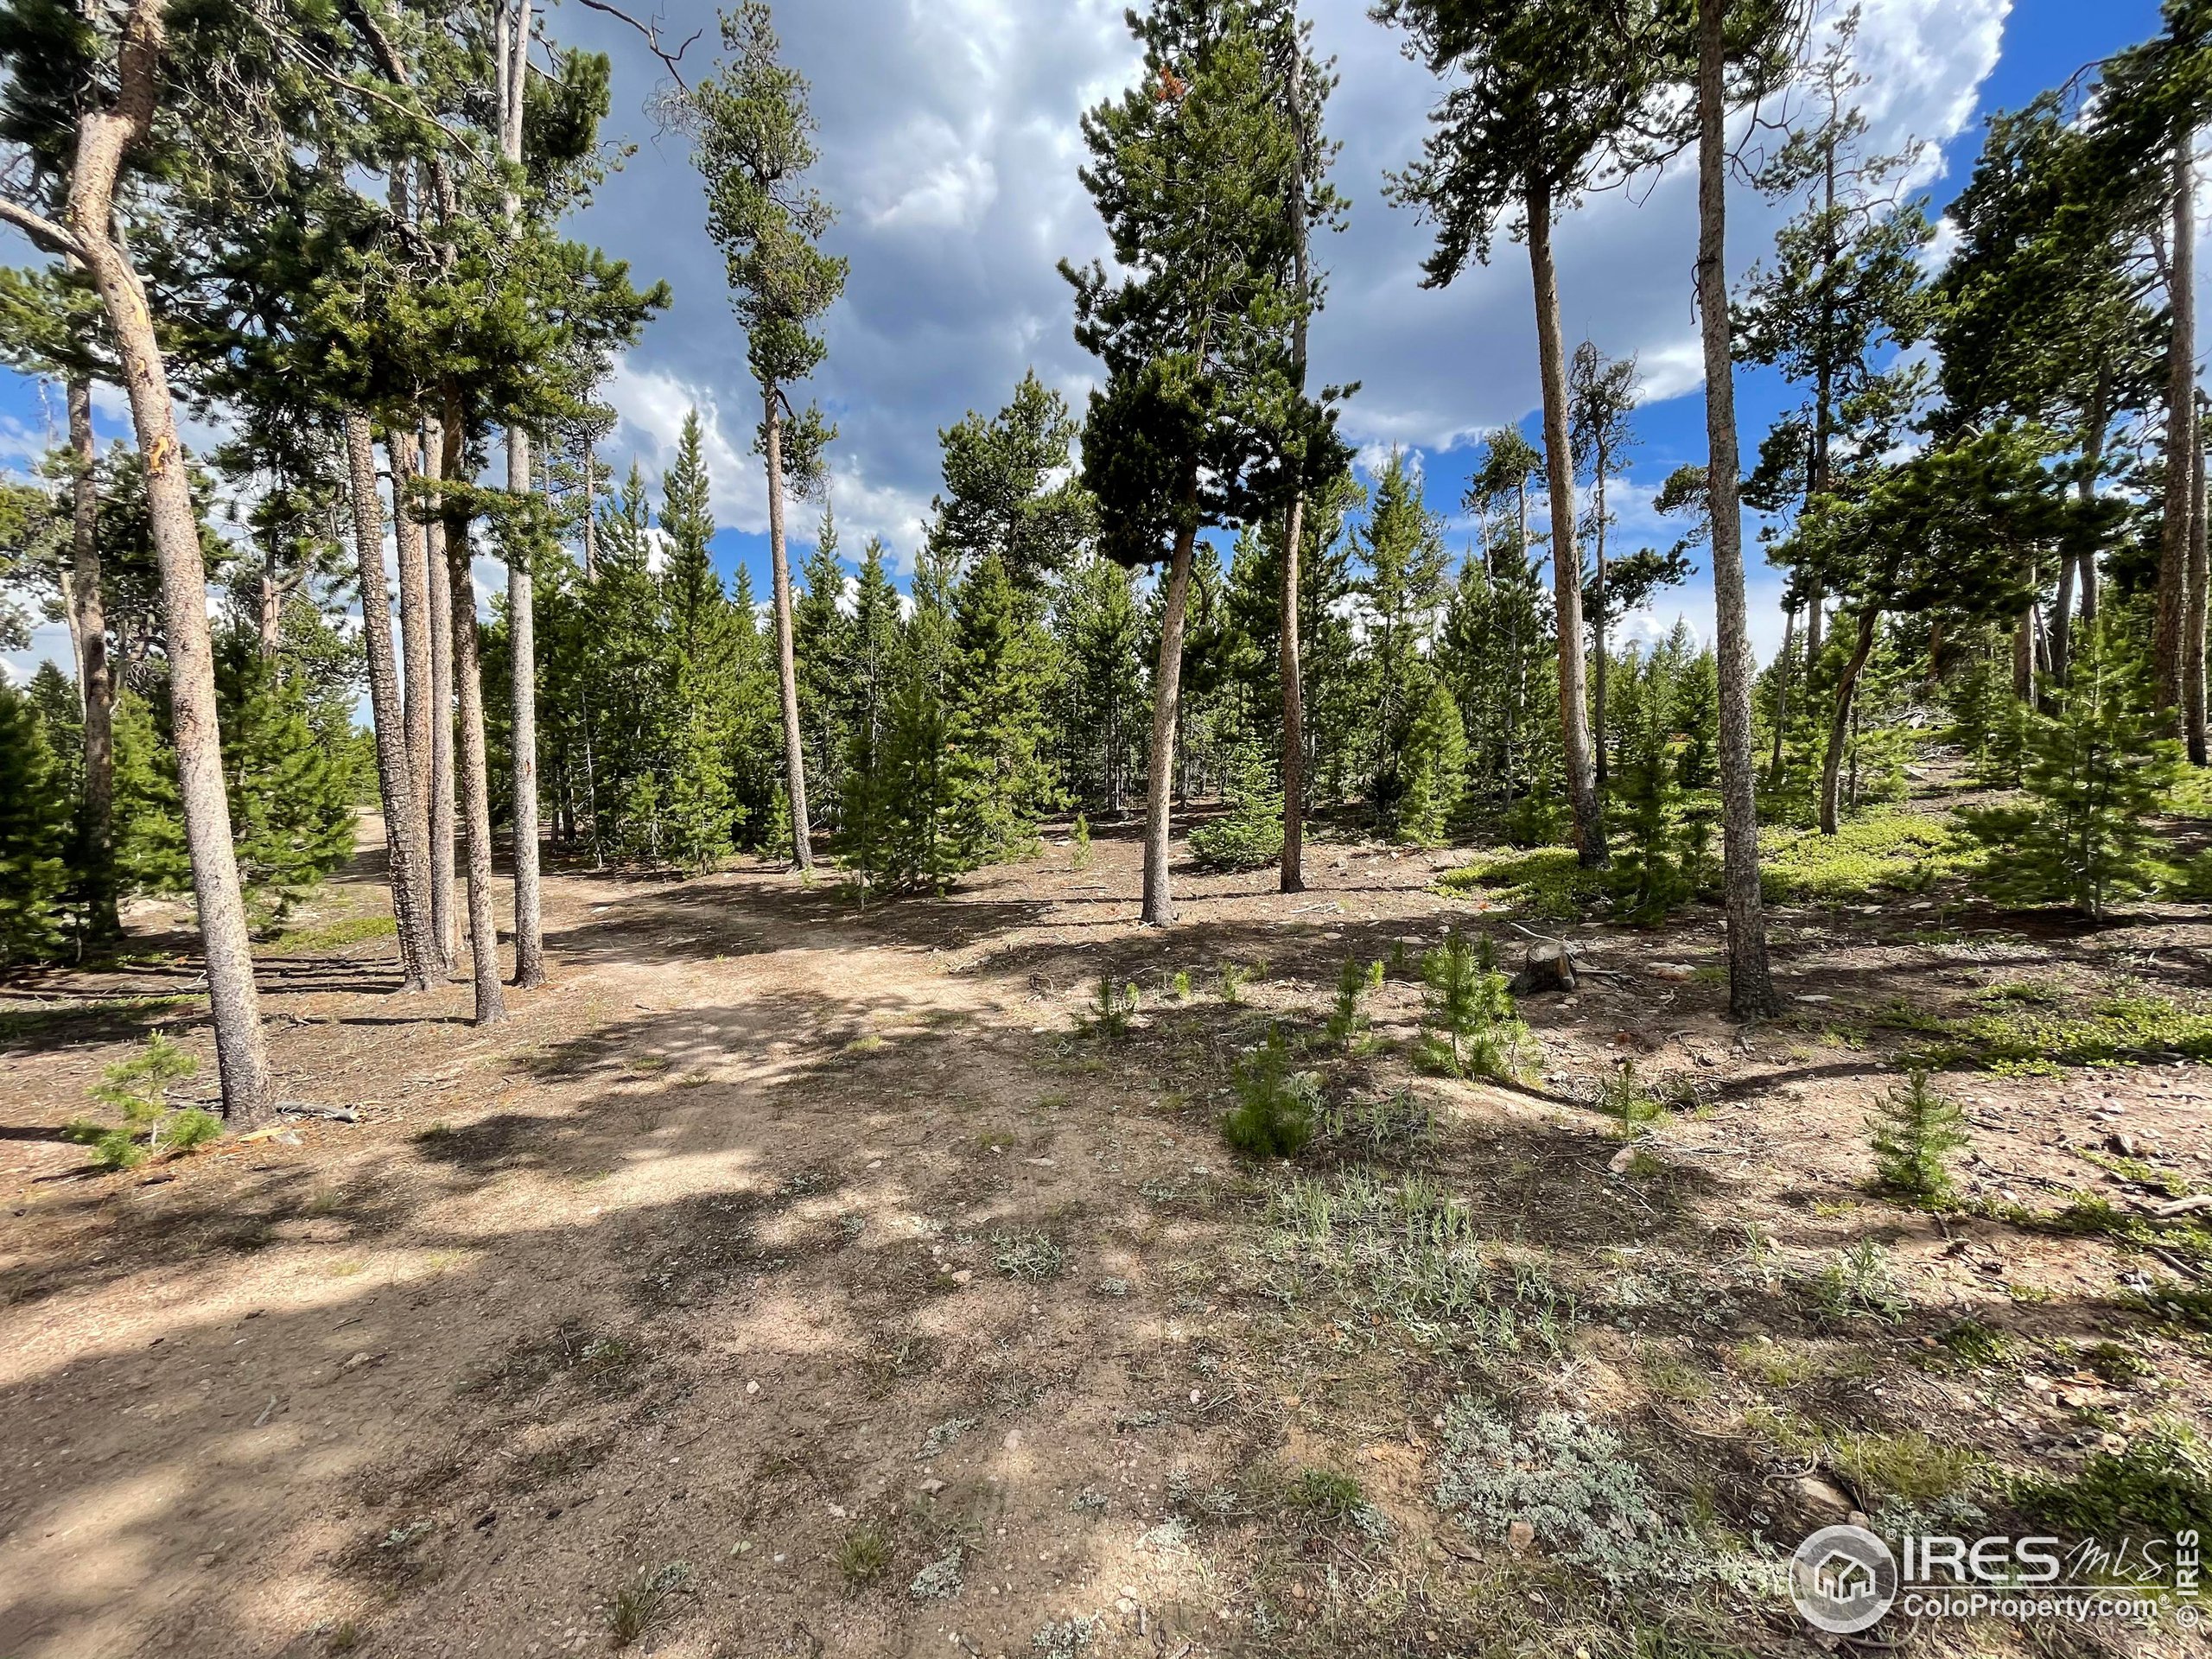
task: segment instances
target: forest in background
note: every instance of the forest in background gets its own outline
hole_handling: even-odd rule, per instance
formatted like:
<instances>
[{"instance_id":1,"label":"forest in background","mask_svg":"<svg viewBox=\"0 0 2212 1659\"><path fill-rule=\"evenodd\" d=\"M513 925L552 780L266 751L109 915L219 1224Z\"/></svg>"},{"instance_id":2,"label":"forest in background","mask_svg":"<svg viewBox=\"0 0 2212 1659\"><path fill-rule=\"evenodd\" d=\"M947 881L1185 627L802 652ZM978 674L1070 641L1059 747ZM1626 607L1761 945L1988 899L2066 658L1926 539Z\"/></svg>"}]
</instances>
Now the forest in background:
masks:
<instances>
[{"instance_id":1,"label":"forest in background","mask_svg":"<svg viewBox=\"0 0 2212 1659\"><path fill-rule=\"evenodd\" d=\"M2177 0L2162 34L1992 122L1942 260L1904 155L1874 154L1857 99L1856 13L1753 0L1569 8L1393 0L1375 12L1439 78L1429 139L1385 193L1436 231L1424 283L1526 254L1544 392L1537 435L1490 434L1462 505L1475 531L1453 546L1406 454L1360 476L1335 426L1350 388L1308 385L1306 339L1345 202L1330 181L1332 70L1284 0L1166 0L1131 18L1143 74L1084 116L1085 169L1116 264L1062 267L1100 382L1079 411L1033 377L942 430L943 485L920 548L842 547L823 460L835 425L792 398L826 351L819 321L842 292L807 98L759 3L728 13L711 68L651 20L620 16L662 73L656 118L691 146L762 407L755 448L770 490L772 591L721 582L696 415L664 478L611 466L607 377L669 296L560 226L615 170L607 58L562 47L529 4L98 10L19 0L0 15L10 223L52 258L0 276L9 361L66 388L70 442L0 497L8 589L69 627L76 664L0 695L0 953L16 964L112 953L126 897L191 893L206 951L228 1115L250 1122L271 1105L252 985L253 938L349 856L359 805L381 808L404 988L467 968L481 1022L545 975L537 893L543 856L707 872L741 849L829 868L857 904L931 889L1033 849L1042 821L1144 816L1144 919L1170 923L1172 812L1211 801L1188 841L1200 867L1274 868L1299 891L1307 817L1407 842L1522 848L1578 903L1649 924L1703 899L1725 909L1734 1011L1769 1014L1760 832L1835 835L1897 801L1936 743L1986 792L1950 831L1993 899L2101 916L2134 894L2196 895L2212 878L2157 837L2156 814L2205 762L2205 501L2193 297L2195 143L2207 102L2205 19ZM1582 197L1671 163L1696 165L1710 459L1665 480L1671 545L1624 545L1608 500L1637 448L1637 365L1561 336L1553 229ZM1782 650L1757 670L1745 620L1745 507L1787 583ZM1713 645L1620 637L1700 563L1714 581ZM1738 365L1777 368L1803 400L1741 454L1729 389ZM1771 247L1728 250L1730 184L1790 207ZM95 382L128 391L138 444L98 452L89 415ZM512 862L512 972L490 920L495 846ZM1789 129L1745 143L1742 113L1787 93ZM176 442L181 406L231 433L204 456ZM819 517L811 554L792 571L784 532L796 513ZM472 565L500 561L506 589L480 607Z\"/></svg>"}]
</instances>

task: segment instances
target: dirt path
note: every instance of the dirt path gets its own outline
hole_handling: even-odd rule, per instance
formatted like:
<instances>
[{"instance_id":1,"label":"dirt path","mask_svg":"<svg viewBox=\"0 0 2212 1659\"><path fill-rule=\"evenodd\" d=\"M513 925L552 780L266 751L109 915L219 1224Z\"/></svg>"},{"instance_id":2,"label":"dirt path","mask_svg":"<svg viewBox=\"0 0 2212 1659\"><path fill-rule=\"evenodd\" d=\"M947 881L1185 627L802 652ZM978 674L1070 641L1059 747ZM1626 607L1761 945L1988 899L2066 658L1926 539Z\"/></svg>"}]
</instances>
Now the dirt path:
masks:
<instances>
[{"instance_id":1,"label":"dirt path","mask_svg":"<svg viewBox=\"0 0 2212 1659\"><path fill-rule=\"evenodd\" d=\"M1315 1020L1344 957L1402 958L1477 915L1427 888L1440 859L1323 846L1313 892L1287 908L1260 879L1188 877L1184 925L1166 937L1133 928L1135 848L1106 836L1084 871L1056 849L954 895L869 912L759 868L679 885L567 871L545 883L552 985L479 1034L459 983L413 1004L389 995L388 938L269 960L266 1009L287 1096L362 1111L122 1175L91 1175L54 1129L149 1026L209 1046L190 1006L112 1001L190 988L181 968L53 977L8 998L0 1177L0 1655L537 1655L604 1649L635 1612L645 1650L675 1656L1456 1650L1546 1617L1441 1529L1427 1499L1438 1412L1485 1370L1465 1333L1270 1288L1269 1175L1234 1162L1216 1127L1236 1062L1275 1019ZM1438 1124L1436 1160L1505 1262L1541 1255L1581 1334L1538 1363L1535 1387L1575 1404L1681 1412L1651 1380L1652 1342L1713 1370L1725 1344L1819 1335L1742 1264L1748 1227L1783 1264L1815 1262L1866 1233L1862 1114L1879 1057L1802 1034L1741 1043L1719 1014L1709 924L1666 938L1606 938L1595 954L1623 975L1531 1009L1546 1080L1533 1094L1412 1077L1387 1049L1344 1078L1361 1099L1412 1086ZM2141 1257L1888 1213L1878 1218L1927 1318L1864 1335L1887 1356L1985 1303L2046 1344L2096 1324ZM1980 1186L2082 1180L2065 1135L2119 1121L2192 1181L2212 1179L2196 1070L1973 1080ZM1640 1171L1582 1098L1622 1053L1688 1080L1696 1112L1667 1122ZM1287 1521L1301 1469L1345 1470L1382 1529L1370 1539ZM1077 1029L1101 972L1143 987L1137 1030L1118 1045ZM2055 1395L2014 1408L1991 1443L2090 1447ZM1781 951L1794 996L1864 969L1819 941ZM1890 1384L1899 1421L1972 1392L1923 1370ZM1419 988L1395 974L1375 1006L1385 1039L1411 1033ZM1702 1325L1681 1304L1694 1274L1733 1287ZM375 909L366 878L340 887L314 926ZM1887 960L1897 973L1979 973L1905 947Z\"/></svg>"}]
</instances>

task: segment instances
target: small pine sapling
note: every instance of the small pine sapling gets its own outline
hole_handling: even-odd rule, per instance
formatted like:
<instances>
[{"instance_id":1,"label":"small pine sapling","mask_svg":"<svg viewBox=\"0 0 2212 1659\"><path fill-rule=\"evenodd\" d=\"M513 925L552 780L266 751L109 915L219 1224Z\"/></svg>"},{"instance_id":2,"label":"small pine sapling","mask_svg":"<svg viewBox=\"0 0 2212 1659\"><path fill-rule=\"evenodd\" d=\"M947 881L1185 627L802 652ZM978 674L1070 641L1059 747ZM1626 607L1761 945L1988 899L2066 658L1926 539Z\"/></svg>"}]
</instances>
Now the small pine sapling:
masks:
<instances>
[{"instance_id":1,"label":"small pine sapling","mask_svg":"<svg viewBox=\"0 0 2212 1659\"><path fill-rule=\"evenodd\" d=\"M108 1068L91 1092L93 1099L123 1115L123 1125L112 1126L82 1118L72 1122L64 1131L69 1140L91 1147L97 1165L110 1170L133 1168L155 1154L185 1150L215 1138L221 1132L220 1120L197 1107L174 1111L165 1096L168 1086L197 1073L198 1059L160 1033L155 1033L143 1053Z\"/></svg>"},{"instance_id":2,"label":"small pine sapling","mask_svg":"<svg viewBox=\"0 0 2212 1659\"><path fill-rule=\"evenodd\" d=\"M1089 1022L1090 1028L1107 1042L1118 1042L1125 1037L1139 1005L1139 989L1134 982L1118 983L1110 972L1102 974L1090 1008Z\"/></svg>"},{"instance_id":3,"label":"small pine sapling","mask_svg":"<svg viewBox=\"0 0 2212 1659\"><path fill-rule=\"evenodd\" d=\"M1241 988L1246 976L1246 971L1239 963L1225 963L1220 968L1218 976L1218 988L1220 999L1224 1004L1237 1005L1241 999Z\"/></svg>"},{"instance_id":4,"label":"small pine sapling","mask_svg":"<svg viewBox=\"0 0 2212 1659\"><path fill-rule=\"evenodd\" d=\"M1071 834L1070 865L1072 870L1080 871L1089 868L1092 855L1091 834L1085 816L1078 812L1074 820Z\"/></svg>"},{"instance_id":5,"label":"small pine sapling","mask_svg":"<svg viewBox=\"0 0 2212 1659\"><path fill-rule=\"evenodd\" d=\"M1509 1083L1519 1080L1533 1040L1518 1016L1503 974L1497 968L1494 943L1485 933L1471 946L1456 928L1439 948L1423 957L1425 1032L1420 1057L1434 1069L1457 1076L1484 1076Z\"/></svg>"},{"instance_id":6,"label":"small pine sapling","mask_svg":"<svg viewBox=\"0 0 2212 1659\"><path fill-rule=\"evenodd\" d=\"M1383 964L1379 960L1363 969L1356 958L1347 958L1340 973L1335 1000L1325 1029L1330 1042L1339 1049L1353 1052L1364 1046L1370 1021L1364 1007L1366 996L1382 983Z\"/></svg>"},{"instance_id":7,"label":"small pine sapling","mask_svg":"<svg viewBox=\"0 0 2212 1659\"><path fill-rule=\"evenodd\" d=\"M1928 1072L1914 1070L1904 1084L1888 1090L1867 1120L1879 1189L1911 1203L1934 1207L1947 1205L1955 1192L1948 1167L1950 1156L1970 1144L1960 1107L1930 1088Z\"/></svg>"},{"instance_id":8,"label":"small pine sapling","mask_svg":"<svg viewBox=\"0 0 2212 1659\"><path fill-rule=\"evenodd\" d=\"M1192 995L1192 983L1188 971L1179 969L1173 974L1171 983L1173 993L1178 1001L1187 1001Z\"/></svg>"},{"instance_id":9,"label":"small pine sapling","mask_svg":"<svg viewBox=\"0 0 2212 1659\"><path fill-rule=\"evenodd\" d=\"M1632 1059L1624 1059L1616 1071L1600 1084L1599 1105L1616 1122L1623 1139L1634 1139L1644 1126L1659 1116L1661 1103L1643 1086Z\"/></svg>"},{"instance_id":10,"label":"small pine sapling","mask_svg":"<svg viewBox=\"0 0 2212 1659\"><path fill-rule=\"evenodd\" d=\"M1239 1103L1224 1118L1223 1133L1231 1147L1253 1157L1292 1157L1308 1146L1315 1133L1317 1087L1312 1076L1294 1071L1291 1054L1279 1028L1271 1028L1264 1044L1236 1067L1236 1089Z\"/></svg>"}]
</instances>

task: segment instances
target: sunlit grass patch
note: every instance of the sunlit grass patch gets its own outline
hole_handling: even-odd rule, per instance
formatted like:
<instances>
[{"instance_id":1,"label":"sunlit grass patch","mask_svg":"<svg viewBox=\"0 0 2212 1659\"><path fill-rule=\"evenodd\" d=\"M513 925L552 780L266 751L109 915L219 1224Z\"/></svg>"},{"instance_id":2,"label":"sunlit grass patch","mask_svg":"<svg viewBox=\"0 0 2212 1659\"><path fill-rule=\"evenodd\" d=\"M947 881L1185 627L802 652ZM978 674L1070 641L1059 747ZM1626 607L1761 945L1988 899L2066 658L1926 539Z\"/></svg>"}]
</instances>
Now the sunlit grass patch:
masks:
<instances>
[{"instance_id":1,"label":"sunlit grass patch","mask_svg":"<svg viewBox=\"0 0 2212 1659\"><path fill-rule=\"evenodd\" d=\"M342 918L325 924L286 929L255 949L261 955L288 956L335 950L371 939L396 936L396 921L389 915L359 915Z\"/></svg>"},{"instance_id":2,"label":"sunlit grass patch","mask_svg":"<svg viewBox=\"0 0 2212 1659\"><path fill-rule=\"evenodd\" d=\"M1605 891L1605 873L1582 868L1573 848L1545 847L1523 850L1503 849L1439 876L1437 885L1447 892L1481 898L1530 916L1559 921L1577 918L1595 905Z\"/></svg>"},{"instance_id":3,"label":"sunlit grass patch","mask_svg":"<svg viewBox=\"0 0 2212 1659\"><path fill-rule=\"evenodd\" d=\"M1906 811L1885 811L1846 820L1834 836L1811 830L1770 830L1762 836L1762 882L1769 902L1822 904L1864 902L1891 893L1923 892L1942 879L1966 874L1980 856L1976 842L1944 821Z\"/></svg>"}]
</instances>

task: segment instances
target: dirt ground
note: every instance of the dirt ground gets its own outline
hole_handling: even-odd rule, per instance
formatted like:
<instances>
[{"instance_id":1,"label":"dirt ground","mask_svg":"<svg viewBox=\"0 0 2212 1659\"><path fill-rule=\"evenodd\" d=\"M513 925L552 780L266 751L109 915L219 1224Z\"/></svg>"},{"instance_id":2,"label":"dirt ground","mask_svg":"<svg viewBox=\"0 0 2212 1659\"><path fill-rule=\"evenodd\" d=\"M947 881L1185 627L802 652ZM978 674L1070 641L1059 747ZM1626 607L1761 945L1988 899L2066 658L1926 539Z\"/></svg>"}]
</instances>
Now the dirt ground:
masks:
<instances>
[{"instance_id":1,"label":"dirt ground","mask_svg":"<svg viewBox=\"0 0 2212 1659\"><path fill-rule=\"evenodd\" d=\"M58 1134L105 1069L161 1028L203 1058L183 1096L212 1095L212 1046L188 961L162 956L156 912L142 964L0 986L0 1656L554 1655L617 1644L667 1656L1476 1654L1648 1656L1817 1651L1785 1604L1727 1586L1622 1592L1554 1560L1545 1533L1491 1535L1435 1502L1446 1410L1459 1396L1586 1411L1631 1448L1654 1491L1705 1530L1787 1548L1845 1511L1950 1498L1927 1465L1969 1456L1979 1480L2074 1470L2157 1421L2205 1421L2208 1345L2156 1297L2196 1269L2175 1252L1998 1218L2097 1193L2132 1215L2212 1184L2206 1071L2164 1060L2041 1075L1945 1074L1972 1129L1961 1212L1939 1216L1872 1197L1865 1114L1916 1037L1877 1015L1889 1004L1939 1017L2011 981L2196 998L2212 982L2205 912L2164 909L2096 932L1928 912L1938 899L1777 914L1775 957L1790 1014L1748 1030L1726 1020L1717 917L1699 912L1670 930L1570 929L1592 973L1576 994L1525 999L1541 1065L1521 1090L1422 1075L1405 1058L1421 1011L1418 956L1456 925L1521 943L1502 914L1431 885L1459 856L1321 840L1302 897L1178 865L1179 925L1138 930L1134 831L1103 831L1083 869L1062 842L937 899L870 908L760 865L684 883L558 867L543 887L550 983L479 1033L462 983L400 1000L387 937L316 950L315 931L381 908L373 858L320 899L261 976L273 1058L286 1100L359 1109L359 1123L289 1117L277 1133L105 1175ZM1433 1124L1421 1136L1337 1126L1294 1168L1240 1162L1219 1133L1236 1064L1270 1029L1316 1033L1346 957L1386 963L1370 1052L1310 1058L1331 1102L1411 1101ZM1290 1237L1298 1198L1370 1178L1458 1206L1491 1272L1487 1304L1453 1313L1379 1277L1322 1274ZM2034 1636L1991 1623L1885 1633L1918 1652L2199 1652L2168 1624ZM1625 1057L1670 1103L1633 1146L1592 1103ZM1140 986L1140 1012L1119 1041L1084 1026L1102 972Z\"/></svg>"}]
</instances>

